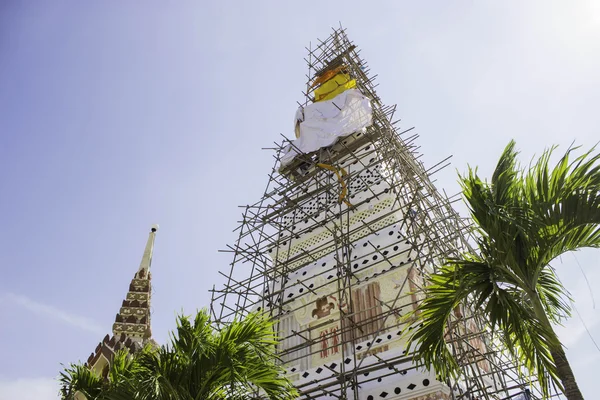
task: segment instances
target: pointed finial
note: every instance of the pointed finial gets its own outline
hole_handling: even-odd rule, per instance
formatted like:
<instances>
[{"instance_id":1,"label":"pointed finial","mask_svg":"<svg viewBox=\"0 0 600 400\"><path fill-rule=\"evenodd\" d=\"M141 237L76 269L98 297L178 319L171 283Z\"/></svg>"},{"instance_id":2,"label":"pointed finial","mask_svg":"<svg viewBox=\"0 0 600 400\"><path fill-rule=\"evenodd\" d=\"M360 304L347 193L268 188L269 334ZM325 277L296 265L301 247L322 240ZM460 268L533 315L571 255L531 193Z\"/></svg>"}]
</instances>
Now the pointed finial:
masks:
<instances>
[{"instance_id":1,"label":"pointed finial","mask_svg":"<svg viewBox=\"0 0 600 400\"><path fill-rule=\"evenodd\" d=\"M138 271L144 270L148 273L151 265L155 236L159 226L158 224L152 224L148 239Z\"/></svg>"}]
</instances>

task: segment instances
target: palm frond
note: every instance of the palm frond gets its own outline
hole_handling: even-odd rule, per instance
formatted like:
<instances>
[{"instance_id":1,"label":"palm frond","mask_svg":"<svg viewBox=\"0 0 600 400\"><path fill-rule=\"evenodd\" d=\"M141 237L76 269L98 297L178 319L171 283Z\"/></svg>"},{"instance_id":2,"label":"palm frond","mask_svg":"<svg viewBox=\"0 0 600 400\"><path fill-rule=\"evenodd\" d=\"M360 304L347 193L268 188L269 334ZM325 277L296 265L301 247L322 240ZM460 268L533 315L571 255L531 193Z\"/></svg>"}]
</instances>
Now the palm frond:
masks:
<instances>
[{"instance_id":1,"label":"palm frond","mask_svg":"<svg viewBox=\"0 0 600 400\"><path fill-rule=\"evenodd\" d=\"M286 400L296 397L296 392L287 378L275 355L276 338L272 321L263 314L250 314L246 318L234 321L218 332L214 329L206 310L201 310L192 318L182 315L177 317L177 327L168 345L157 348L148 346L132 355L124 351L116 353L108 373L108 379L104 380L97 376L85 366L77 365L71 367L62 372L63 399L72 400L75 393L80 390L90 400L173 400L238 399L265 398Z\"/></svg>"},{"instance_id":2,"label":"palm frond","mask_svg":"<svg viewBox=\"0 0 600 400\"><path fill-rule=\"evenodd\" d=\"M411 348L416 346L415 361L426 366L431 366L442 380L458 376L459 372L459 367L452 353L446 344L446 334L455 327L450 326L450 317L454 310L462 303L466 302L472 295L478 305L482 304L486 298L494 289L489 279L489 271L486 265L473 258L466 260L452 260L431 277L425 289L425 298L415 311L408 317L418 316L418 321L409 337L407 346Z\"/></svg>"},{"instance_id":3,"label":"palm frond","mask_svg":"<svg viewBox=\"0 0 600 400\"><path fill-rule=\"evenodd\" d=\"M556 323L560 323L566 318L571 316L571 304L573 300L567 290L560 281L554 270L550 265L542 270L537 282L537 292L544 307L546 314L551 322Z\"/></svg>"},{"instance_id":4,"label":"palm frond","mask_svg":"<svg viewBox=\"0 0 600 400\"><path fill-rule=\"evenodd\" d=\"M494 204L499 205L505 205L510 206L515 195L514 191L519 189L518 165L516 158L518 153L515 149L515 141L511 140L503 152L496 167L492 176L491 183Z\"/></svg>"},{"instance_id":5,"label":"palm frond","mask_svg":"<svg viewBox=\"0 0 600 400\"><path fill-rule=\"evenodd\" d=\"M593 154L595 148L569 161L577 148L569 148L553 167L550 163L555 146L547 150L525 171L518 166L514 140L511 141L502 154L489 183L479 177L476 169L469 168L468 173L459 180L474 223L473 232L476 238L477 252L464 254L459 258L450 260L432 276L425 289L426 297L415 314L417 319L410 343L417 346L414 358L433 368L443 378L458 374L458 366L445 342L449 330L459 328L452 325L452 309L462 302L471 310L476 310L489 322L489 330L499 332L506 347L517 361L523 374L533 374L546 395L552 383L562 387L552 354L562 347L551 325L570 315L570 296L550 265L553 260L566 252L586 247L600 247L600 154Z\"/></svg>"},{"instance_id":6,"label":"palm frond","mask_svg":"<svg viewBox=\"0 0 600 400\"><path fill-rule=\"evenodd\" d=\"M540 247L545 251L540 252L538 264L547 265L555 258L566 252L588 247L600 247L600 154L593 155L594 148L570 161L570 157L577 148L569 148L552 169L549 162L555 147L545 151L536 164L524 174L525 187L523 203L539 218L537 233Z\"/></svg>"},{"instance_id":7,"label":"palm frond","mask_svg":"<svg viewBox=\"0 0 600 400\"><path fill-rule=\"evenodd\" d=\"M59 380L61 387L61 395L63 400L74 400L77 392L80 392L86 396L90 400L98 398L102 392L104 387L104 382L101 376L91 370L86 366L79 364L72 364L61 372L60 371Z\"/></svg>"}]
</instances>

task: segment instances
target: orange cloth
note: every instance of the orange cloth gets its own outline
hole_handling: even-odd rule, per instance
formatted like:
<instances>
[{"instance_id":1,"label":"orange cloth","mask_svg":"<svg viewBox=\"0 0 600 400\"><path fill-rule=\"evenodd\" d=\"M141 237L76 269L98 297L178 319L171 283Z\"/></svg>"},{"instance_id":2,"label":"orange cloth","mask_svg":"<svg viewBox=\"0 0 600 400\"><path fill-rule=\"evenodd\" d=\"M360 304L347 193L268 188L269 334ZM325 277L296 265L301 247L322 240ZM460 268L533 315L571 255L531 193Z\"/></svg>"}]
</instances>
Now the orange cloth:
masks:
<instances>
[{"instance_id":1,"label":"orange cloth","mask_svg":"<svg viewBox=\"0 0 600 400\"><path fill-rule=\"evenodd\" d=\"M341 71L347 67L343 65L330 70L326 71L321 75L316 78L311 85L310 88L312 88L321 84L327 81L333 77Z\"/></svg>"}]
</instances>

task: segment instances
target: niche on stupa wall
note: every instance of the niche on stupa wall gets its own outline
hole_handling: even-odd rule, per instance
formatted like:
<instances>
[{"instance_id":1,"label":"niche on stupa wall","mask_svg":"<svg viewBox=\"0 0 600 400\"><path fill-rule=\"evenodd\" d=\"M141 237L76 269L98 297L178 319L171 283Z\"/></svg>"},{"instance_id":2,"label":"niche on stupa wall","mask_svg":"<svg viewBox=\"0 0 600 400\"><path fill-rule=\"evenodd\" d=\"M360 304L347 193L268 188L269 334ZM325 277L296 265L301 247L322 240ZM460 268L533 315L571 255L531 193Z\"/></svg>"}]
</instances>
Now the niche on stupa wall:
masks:
<instances>
[{"instance_id":1,"label":"niche on stupa wall","mask_svg":"<svg viewBox=\"0 0 600 400\"><path fill-rule=\"evenodd\" d=\"M343 342L350 346L354 345L358 359L397 348L404 350L406 340L403 331L409 326L405 323L407 315L414 311L416 296L413 292L415 288L411 282L416 270L406 266L390 272L383 276L378 276L359 286L352 291L352 303L354 310L345 321L343 328L344 333ZM348 352L352 351L351 347L347 347ZM353 321L349 321L349 317L353 317Z\"/></svg>"},{"instance_id":2,"label":"niche on stupa wall","mask_svg":"<svg viewBox=\"0 0 600 400\"><path fill-rule=\"evenodd\" d=\"M311 335L314 344L311 347L311 365L313 366L322 364L328 360L341 357L341 353L342 339L340 321L340 307L346 307L346 305L338 301L337 296L320 296L313 300L311 307L304 307L309 309L312 321L308 324L311 330Z\"/></svg>"}]
</instances>

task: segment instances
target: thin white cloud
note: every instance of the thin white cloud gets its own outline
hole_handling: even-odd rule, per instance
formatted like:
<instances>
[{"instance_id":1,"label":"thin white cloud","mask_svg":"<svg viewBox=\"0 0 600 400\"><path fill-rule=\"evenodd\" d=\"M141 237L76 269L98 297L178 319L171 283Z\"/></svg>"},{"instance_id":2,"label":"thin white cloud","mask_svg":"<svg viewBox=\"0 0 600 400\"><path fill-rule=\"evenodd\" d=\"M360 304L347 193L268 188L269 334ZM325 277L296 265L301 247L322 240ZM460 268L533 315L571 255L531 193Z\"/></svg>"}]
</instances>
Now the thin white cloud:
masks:
<instances>
[{"instance_id":1,"label":"thin white cloud","mask_svg":"<svg viewBox=\"0 0 600 400\"><path fill-rule=\"evenodd\" d=\"M562 343L568 348L578 345L582 340L586 340L586 346L587 345L592 346L592 344L587 342L590 335L592 335L591 331L600 323L600 318L596 316L592 316L588 319L580 319L576 312L564 325L556 327L556 330ZM595 338L594 339L597 343L599 341Z\"/></svg>"},{"instance_id":2,"label":"thin white cloud","mask_svg":"<svg viewBox=\"0 0 600 400\"><path fill-rule=\"evenodd\" d=\"M599 338L594 336L594 332L600 323L600 314L591 305L591 301L586 302L582 301L577 301L579 296L585 298L584 294L588 293L587 287L585 287L583 277L577 286L578 289L575 295L576 300L572 306L574 309L570 318L561 326L556 326L556 331L563 344L568 348L577 346L584 342L586 346L593 346L592 339L600 345Z\"/></svg>"},{"instance_id":3,"label":"thin white cloud","mask_svg":"<svg viewBox=\"0 0 600 400\"><path fill-rule=\"evenodd\" d=\"M24 308L38 315L60 321L77 328L94 333L101 336L105 333L103 328L92 320L87 318L72 314L68 312L46 304L41 303L25 296L11 293L4 294L5 301Z\"/></svg>"},{"instance_id":4,"label":"thin white cloud","mask_svg":"<svg viewBox=\"0 0 600 400\"><path fill-rule=\"evenodd\" d=\"M59 399L59 386L56 380L48 378L24 378L26 379L8 380L0 379L0 400L55 400Z\"/></svg>"},{"instance_id":5,"label":"thin white cloud","mask_svg":"<svg viewBox=\"0 0 600 400\"><path fill-rule=\"evenodd\" d=\"M596 256L592 251L588 250L577 254L572 253L564 256L560 265L557 270L564 285L570 292L574 300L574 309L571 317L562 325L555 328L563 344L568 348L575 348L585 342L586 348L592 349L594 345L590 336L600 345L600 338L594 334L600 322L600 312L595 305L598 300L598 295L594 296L595 289L600 281L600 272L596 269L597 265ZM589 269L585 272L584 266ZM598 353L594 348L593 353Z\"/></svg>"}]
</instances>

